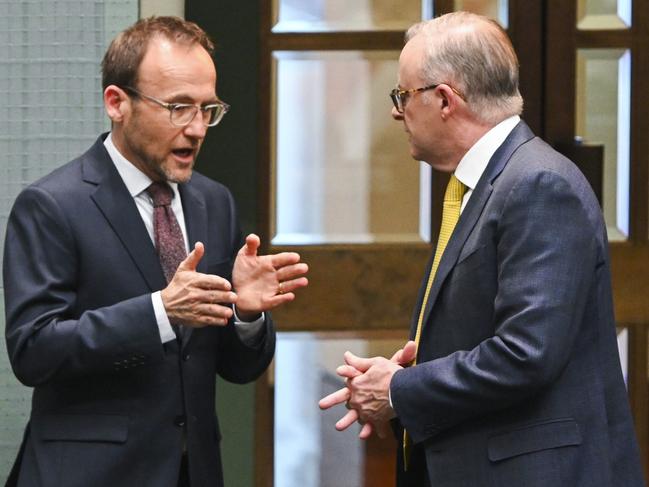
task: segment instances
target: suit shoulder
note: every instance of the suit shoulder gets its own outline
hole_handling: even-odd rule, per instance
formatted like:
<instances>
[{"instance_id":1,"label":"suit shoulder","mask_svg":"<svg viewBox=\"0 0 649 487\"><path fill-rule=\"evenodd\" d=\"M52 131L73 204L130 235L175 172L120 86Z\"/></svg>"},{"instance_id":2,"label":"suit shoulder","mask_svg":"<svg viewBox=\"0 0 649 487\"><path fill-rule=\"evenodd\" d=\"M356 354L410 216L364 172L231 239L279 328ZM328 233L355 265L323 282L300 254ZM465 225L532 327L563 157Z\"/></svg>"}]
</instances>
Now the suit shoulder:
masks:
<instances>
[{"instance_id":1,"label":"suit shoulder","mask_svg":"<svg viewBox=\"0 0 649 487\"><path fill-rule=\"evenodd\" d=\"M81 156L69 162L58 167L23 188L20 194L36 192L39 193L46 193L52 197L58 199L58 197L71 197L80 187L82 169L81 168Z\"/></svg>"},{"instance_id":2,"label":"suit shoulder","mask_svg":"<svg viewBox=\"0 0 649 487\"><path fill-rule=\"evenodd\" d=\"M232 199L231 191L223 184L195 171L194 171L189 184L207 196L222 197Z\"/></svg>"},{"instance_id":3,"label":"suit shoulder","mask_svg":"<svg viewBox=\"0 0 649 487\"><path fill-rule=\"evenodd\" d=\"M511 159L505 167L502 176L520 181L524 179L537 180L540 176L564 180L571 188L580 193L585 193L594 197L591 186L580 169L569 159L557 151L540 138L535 137L519 147L512 155Z\"/></svg>"}]
</instances>

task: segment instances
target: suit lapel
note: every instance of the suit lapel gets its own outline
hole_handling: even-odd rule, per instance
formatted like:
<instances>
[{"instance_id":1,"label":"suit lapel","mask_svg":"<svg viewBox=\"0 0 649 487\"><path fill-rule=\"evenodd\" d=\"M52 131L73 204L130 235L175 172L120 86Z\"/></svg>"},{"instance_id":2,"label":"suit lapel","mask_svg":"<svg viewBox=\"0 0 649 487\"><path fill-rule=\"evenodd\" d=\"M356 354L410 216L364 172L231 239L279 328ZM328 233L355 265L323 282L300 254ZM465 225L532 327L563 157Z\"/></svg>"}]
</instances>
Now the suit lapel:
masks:
<instances>
[{"instance_id":1,"label":"suit lapel","mask_svg":"<svg viewBox=\"0 0 649 487\"><path fill-rule=\"evenodd\" d=\"M165 288L166 282L154 246L133 200L103 145L103 136L93 146L85 155L83 163L83 181L96 184L97 188L91 197L119 238L132 259L135 266L139 271L153 292Z\"/></svg>"},{"instance_id":2,"label":"suit lapel","mask_svg":"<svg viewBox=\"0 0 649 487\"><path fill-rule=\"evenodd\" d=\"M185 224L188 237L190 251L192 250L196 242L202 242L207 253L209 250L209 246L207 229L208 227L206 205L202 194L190 183L179 184L179 190L182 202ZM185 327L182 335L182 347L185 348L193 333L193 327ZM202 258L197 267L197 272L206 272L206 260Z\"/></svg>"},{"instance_id":3,"label":"suit lapel","mask_svg":"<svg viewBox=\"0 0 649 487\"><path fill-rule=\"evenodd\" d=\"M466 207L462 213L444 252L436 273L426 306L423 322L425 324L446 278L455 265L466 240L475 226L493 190L492 183L502 171L517 148L534 137L534 135L526 124L521 121L512 131L493 155L470 197Z\"/></svg>"}]
</instances>

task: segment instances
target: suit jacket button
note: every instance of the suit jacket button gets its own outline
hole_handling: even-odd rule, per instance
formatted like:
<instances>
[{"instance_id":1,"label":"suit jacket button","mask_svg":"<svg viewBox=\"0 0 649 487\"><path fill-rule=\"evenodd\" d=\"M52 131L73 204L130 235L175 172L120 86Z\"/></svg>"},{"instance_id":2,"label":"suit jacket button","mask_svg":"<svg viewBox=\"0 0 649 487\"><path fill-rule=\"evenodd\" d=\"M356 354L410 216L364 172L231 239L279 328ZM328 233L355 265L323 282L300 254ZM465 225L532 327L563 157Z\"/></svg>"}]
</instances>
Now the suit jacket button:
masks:
<instances>
[{"instance_id":1,"label":"suit jacket button","mask_svg":"<svg viewBox=\"0 0 649 487\"><path fill-rule=\"evenodd\" d=\"M188 361L190 358L190 354L185 354L183 357L183 361Z\"/></svg>"},{"instance_id":2,"label":"suit jacket button","mask_svg":"<svg viewBox=\"0 0 649 487\"><path fill-rule=\"evenodd\" d=\"M179 427L181 427L185 426L186 420L184 415L177 415L174 420L174 424Z\"/></svg>"}]
</instances>

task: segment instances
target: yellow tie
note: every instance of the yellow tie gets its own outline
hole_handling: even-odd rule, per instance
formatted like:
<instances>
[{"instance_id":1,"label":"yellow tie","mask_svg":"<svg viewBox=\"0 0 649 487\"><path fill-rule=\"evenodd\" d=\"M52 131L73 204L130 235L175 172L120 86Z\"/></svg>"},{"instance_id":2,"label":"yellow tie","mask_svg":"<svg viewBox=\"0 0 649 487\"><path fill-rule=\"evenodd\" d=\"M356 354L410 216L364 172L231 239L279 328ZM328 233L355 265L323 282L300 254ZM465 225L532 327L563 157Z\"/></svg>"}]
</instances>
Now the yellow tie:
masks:
<instances>
[{"instance_id":1,"label":"yellow tie","mask_svg":"<svg viewBox=\"0 0 649 487\"><path fill-rule=\"evenodd\" d=\"M423 324L423 319L429 295L436 272L445 249L456 225L459 219L462 201L464 195L466 191L467 187L456 178L455 175L451 175L444 195L442 219L436 250L427 283L419 314L415 339L417 346L419 345ZM411 441L407 431L404 430L403 445L404 469L407 469L410 452ZM412 363L412 365L416 365L416 356Z\"/></svg>"}]
</instances>

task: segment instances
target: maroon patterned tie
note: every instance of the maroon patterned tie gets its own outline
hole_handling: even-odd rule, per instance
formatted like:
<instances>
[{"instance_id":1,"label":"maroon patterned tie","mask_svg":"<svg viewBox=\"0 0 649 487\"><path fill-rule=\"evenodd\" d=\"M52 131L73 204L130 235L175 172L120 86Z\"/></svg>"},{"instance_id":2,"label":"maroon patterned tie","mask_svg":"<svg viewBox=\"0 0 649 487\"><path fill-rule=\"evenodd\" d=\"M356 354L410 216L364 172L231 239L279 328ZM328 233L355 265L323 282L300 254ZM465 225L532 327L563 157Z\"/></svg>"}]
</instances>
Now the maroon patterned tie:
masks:
<instances>
[{"instance_id":1,"label":"maroon patterned tie","mask_svg":"<svg viewBox=\"0 0 649 487\"><path fill-rule=\"evenodd\" d=\"M174 213L170 205L174 194L172 189L166 182L153 182L147 189L148 194L152 197L154 209L153 217L155 244L163 271L167 282L171 281L179 265L186 257L186 250L182 232Z\"/></svg>"}]
</instances>

